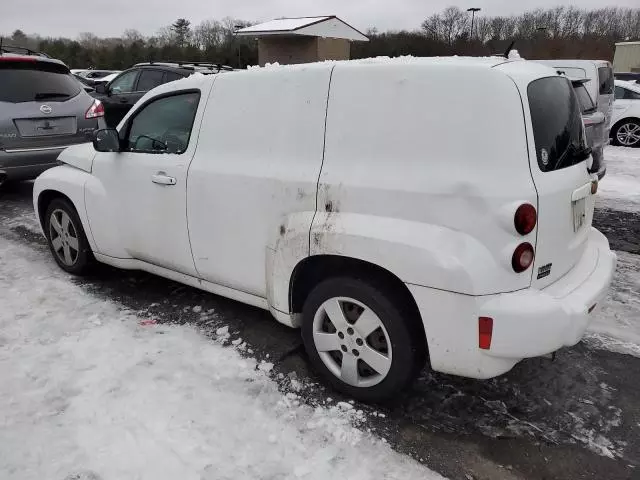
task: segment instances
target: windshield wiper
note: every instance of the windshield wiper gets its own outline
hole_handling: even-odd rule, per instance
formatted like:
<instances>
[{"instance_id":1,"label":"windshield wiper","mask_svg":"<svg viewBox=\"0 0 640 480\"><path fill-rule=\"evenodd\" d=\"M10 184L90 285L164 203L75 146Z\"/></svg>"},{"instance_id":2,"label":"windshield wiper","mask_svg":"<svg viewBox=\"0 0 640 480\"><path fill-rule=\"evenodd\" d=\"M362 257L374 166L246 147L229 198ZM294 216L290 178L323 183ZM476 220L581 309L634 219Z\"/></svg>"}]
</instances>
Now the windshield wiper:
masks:
<instances>
[{"instance_id":1,"label":"windshield wiper","mask_svg":"<svg viewBox=\"0 0 640 480\"><path fill-rule=\"evenodd\" d=\"M51 92L46 92L42 93L37 93L34 95L34 99L37 100L41 100L47 98L59 98L63 97L66 98L70 96L70 95L65 93Z\"/></svg>"}]
</instances>

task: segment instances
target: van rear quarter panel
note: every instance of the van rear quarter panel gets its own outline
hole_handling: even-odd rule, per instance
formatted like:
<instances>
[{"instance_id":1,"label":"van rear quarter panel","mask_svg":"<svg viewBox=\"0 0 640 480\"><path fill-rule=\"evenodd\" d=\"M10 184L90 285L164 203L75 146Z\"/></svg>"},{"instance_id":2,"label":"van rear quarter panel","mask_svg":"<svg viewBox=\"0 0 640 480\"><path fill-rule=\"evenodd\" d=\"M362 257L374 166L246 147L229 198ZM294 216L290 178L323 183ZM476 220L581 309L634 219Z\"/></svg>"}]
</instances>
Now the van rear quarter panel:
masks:
<instances>
[{"instance_id":1,"label":"van rear quarter panel","mask_svg":"<svg viewBox=\"0 0 640 480\"><path fill-rule=\"evenodd\" d=\"M536 206L537 197L530 173L523 110L518 88L508 76L494 69L475 66L337 64L334 70L328 105L325 156L319 184L318 209L311 232L311 254L338 254L362 259L387 268L404 282L473 295L512 291L528 287L531 281L531 271L516 275L511 266L511 256L516 246L524 240L535 245L535 230L525 238L517 234L513 225L513 216L517 207L525 201Z\"/></svg>"},{"instance_id":2,"label":"van rear quarter panel","mask_svg":"<svg viewBox=\"0 0 640 480\"><path fill-rule=\"evenodd\" d=\"M309 230L316 208L316 187L322 161L326 107L331 71L330 64L316 64L292 69L286 67L261 69L218 76L211 91L198 140L198 148L189 169L187 200L188 223L193 256L198 272L205 280L265 298L277 295L267 290L278 289L282 302L270 301L275 308L287 311L289 278L284 272L291 272L296 263L309 255Z\"/></svg>"}]
</instances>

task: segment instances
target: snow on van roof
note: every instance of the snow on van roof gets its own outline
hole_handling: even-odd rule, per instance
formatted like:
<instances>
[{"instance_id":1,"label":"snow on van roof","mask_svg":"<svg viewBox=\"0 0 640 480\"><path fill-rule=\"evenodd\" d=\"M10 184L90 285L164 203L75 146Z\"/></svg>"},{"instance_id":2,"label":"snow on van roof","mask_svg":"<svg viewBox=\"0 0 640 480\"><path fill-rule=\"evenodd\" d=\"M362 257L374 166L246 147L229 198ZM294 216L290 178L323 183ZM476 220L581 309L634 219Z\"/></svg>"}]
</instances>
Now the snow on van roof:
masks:
<instances>
[{"instance_id":1,"label":"snow on van roof","mask_svg":"<svg viewBox=\"0 0 640 480\"><path fill-rule=\"evenodd\" d=\"M326 69L336 65L350 66L365 65L396 65L446 67L454 68L463 67L486 69L505 64L518 63L527 64L529 71L545 71L551 69L542 65L517 58L513 59L507 59L501 56L473 57L458 56L440 57L424 57L403 56L399 57L377 57L349 60L330 60L309 63L281 65L276 62L272 64L268 63L264 66L248 66L247 70L239 70L220 74L231 75L252 72L263 72L267 70L296 71L315 69ZM199 88L209 82L213 82L217 75L206 75L195 73L189 77L157 87L154 92L166 86L166 90L170 91L179 88Z\"/></svg>"},{"instance_id":2,"label":"snow on van roof","mask_svg":"<svg viewBox=\"0 0 640 480\"><path fill-rule=\"evenodd\" d=\"M501 56L479 57L466 57L460 56L438 57L419 57L407 56L393 57L382 56L349 60L329 60L310 63L281 65L277 62L272 64L268 63L264 66L249 66L248 70L275 69L293 69L291 70L306 69L314 66L351 65L382 65L386 64L393 65L440 65L463 66L475 66L489 68L513 60L508 60Z\"/></svg>"}]
</instances>

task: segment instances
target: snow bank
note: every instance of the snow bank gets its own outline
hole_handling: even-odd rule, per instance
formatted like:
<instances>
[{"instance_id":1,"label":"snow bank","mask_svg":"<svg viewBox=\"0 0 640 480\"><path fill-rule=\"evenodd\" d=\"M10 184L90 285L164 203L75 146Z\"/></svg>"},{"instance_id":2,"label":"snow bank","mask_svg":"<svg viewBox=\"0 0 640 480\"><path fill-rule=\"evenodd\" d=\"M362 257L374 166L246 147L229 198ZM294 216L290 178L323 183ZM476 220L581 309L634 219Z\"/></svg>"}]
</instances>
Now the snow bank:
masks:
<instances>
[{"instance_id":1,"label":"snow bank","mask_svg":"<svg viewBox=\"0 0 640 480\"><path fill-rule=\"evenodd\" d=\"M589 333L586 339L591 346L640 357L640 256L622 252L616 252L618 256L618 265L611 289L607 298L589 328Z\"/></svg>"},{"instance_id":2,"label":"snow bank","mask_svg":"<svg viewBox=\"0 0 640 480\"><path fill-rule=\"evenodd\" d=\"M0 237L0 419L0 479L31 480L77 478L111 480L131 479L168 480L327 478L367 479L371 478L432 479L443 478L390 449L383 442L353 426L362 419L362 411L338 407L312 409L302 405L294 392L283 395L256 360L243 358L232 348L225 348L188 327L159 325L120 309L117 305L86 293L57 268L48 256Z\"/></svg>"},{"instance_id":3,"label":"snow bank","mask_svg":"<svg viewBox=\"0 0 640 480\"><path fill-rule=\"evenodd\" d=\"M633 211L640 212L640 149L608 146L605 150L605 160L608 172L599 184L597 206L618 210Z\"/></svg>"}]
</instances>

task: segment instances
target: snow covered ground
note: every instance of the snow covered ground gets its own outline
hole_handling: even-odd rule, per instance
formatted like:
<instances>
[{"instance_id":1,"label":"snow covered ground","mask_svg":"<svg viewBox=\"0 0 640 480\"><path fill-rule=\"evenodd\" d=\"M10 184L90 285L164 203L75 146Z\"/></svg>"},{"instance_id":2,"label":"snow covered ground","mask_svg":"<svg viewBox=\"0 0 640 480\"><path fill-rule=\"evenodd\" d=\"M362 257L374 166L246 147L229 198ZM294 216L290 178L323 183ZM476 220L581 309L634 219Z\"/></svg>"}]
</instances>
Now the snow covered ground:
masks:
<instances>
[{"instance_id":1,"label":"snow covered ground","mask_svg":"<svg viewBox=\"0 0 640 480\"><path fill-rule=\"evenodd\" d=\"M640 256L618 251L618 265L611 291L602 309L597 315L590 329L590 334L587 338L588 343L595 347L633 355L640 357ZM640 149L608 146L605 151L607 173L599 185L599 196L596 206L640 214Z\"/></svg>"},{"instance_id":2,"label":"snow covered ground","mask_svg":"<svg viewBox=\"0 0 640 480\"><path fill-rule=\"evenodd\" d=\"M634 211L640 213L640 149L608 146L605 150L605 159L607 167L606 175L599 184L599 198L596 205L614 210Z\"/></svg>"},{"instance_id":3,"label":"snow covered ground","mask_svg":"<svg viewBox=\"0 0 640 480\"><path fill-rule=\"evenodd\" d=\"M618 266L610 292L602 308L597 313L593 322L590 326L586 342L595 347L632 355L640 357L640 256L618 251Z\"/></svg>"},{"instance_id":4,"label":"snow covered ground","mask_svg":"<svg viewBox=\"0 0 640 480\"><path fill-rule=\"evenodd\" d=\"M408 458L392 451L386 444L359 427L365 415L347 402L314 409L301 405L295 393L282 394L269 376L270 364L242 357L234 348L226 348L189 327L158 325L86 292L66 278L45 253L0 237L0 478L4 480L93 480L288 479L371 478L434 479L443 478ZM220 337L229 338L226 328L220 328Z\"/></svg>"}]
</instances>

